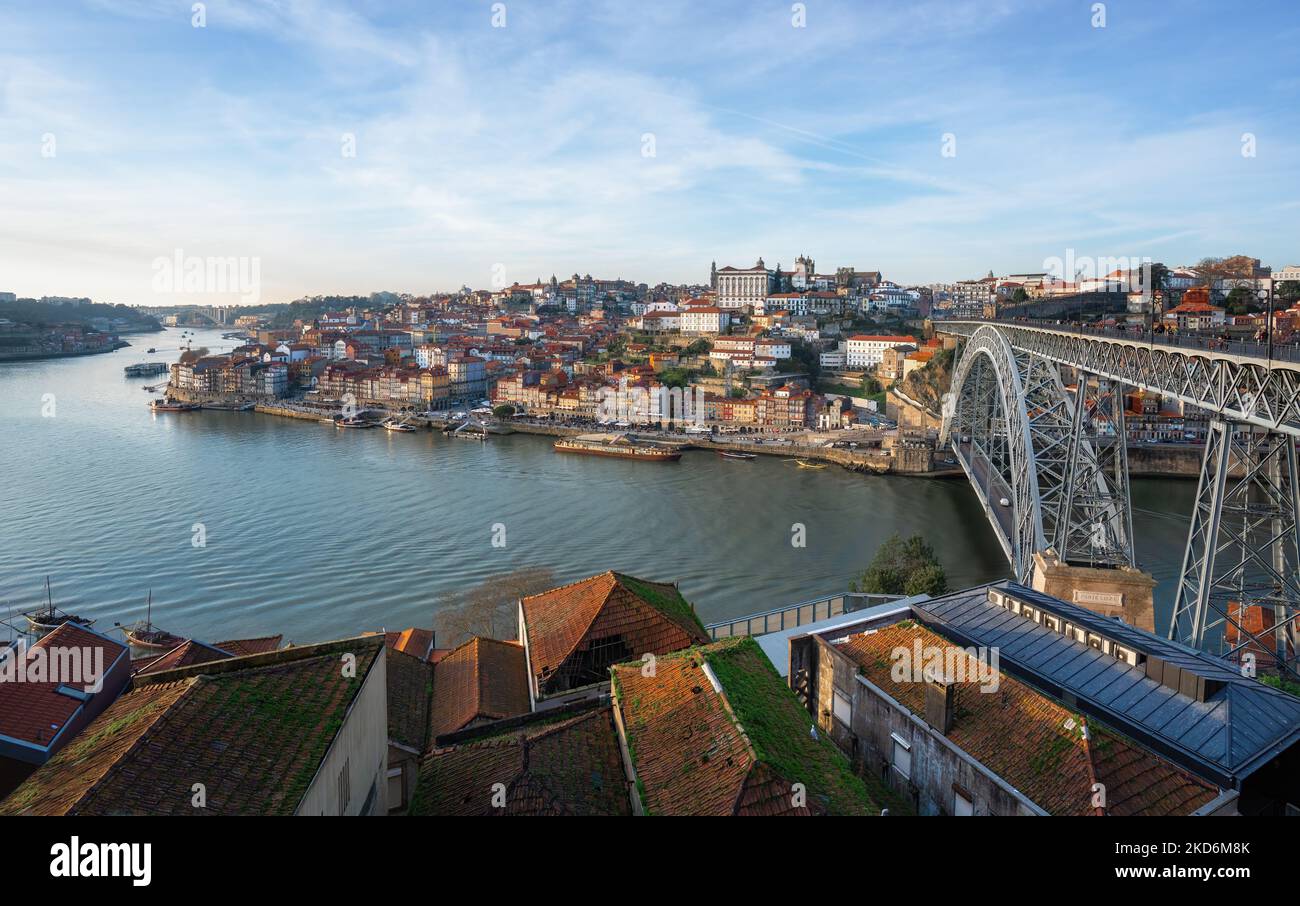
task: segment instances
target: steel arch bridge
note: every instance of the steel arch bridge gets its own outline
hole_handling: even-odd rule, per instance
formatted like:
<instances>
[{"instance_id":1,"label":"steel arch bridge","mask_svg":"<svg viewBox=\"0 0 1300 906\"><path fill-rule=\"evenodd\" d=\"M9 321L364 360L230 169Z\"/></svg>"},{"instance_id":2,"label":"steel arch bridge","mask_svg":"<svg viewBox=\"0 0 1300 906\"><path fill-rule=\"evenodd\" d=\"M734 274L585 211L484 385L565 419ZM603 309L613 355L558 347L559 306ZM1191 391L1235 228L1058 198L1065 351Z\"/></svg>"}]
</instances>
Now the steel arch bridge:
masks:
<instances>
[{"instance_id":1,"label":"steel arch bridge","mask_svg":"<svg viewBox=\"0 0 1300 906\"><path fill-rule=\"evenodd\" d=\"M1134 338L1018 324L937 321L935 329L964 340L944 409L942 442L951 445L976 491L1018 580L1031 581L1034 554L1052 551L1070 566L1135 567L1123 394L1126 387L1155 392L1209 412L1212 423L1167 636L1188 645L1294 672L1300 619L1300 481L1296 445L1300 430L1300 366L1234 350L1207 350Z\"/></svg>"}]
</instances>

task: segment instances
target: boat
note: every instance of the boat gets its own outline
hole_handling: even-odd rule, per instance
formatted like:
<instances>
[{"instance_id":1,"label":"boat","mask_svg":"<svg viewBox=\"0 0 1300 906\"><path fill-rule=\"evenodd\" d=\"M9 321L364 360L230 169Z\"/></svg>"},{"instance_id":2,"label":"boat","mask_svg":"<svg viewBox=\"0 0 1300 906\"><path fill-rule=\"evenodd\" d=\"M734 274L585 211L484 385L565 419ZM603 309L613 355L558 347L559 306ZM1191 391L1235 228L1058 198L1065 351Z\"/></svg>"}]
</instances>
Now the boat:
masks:
<instances>
[{"instance_id":1,"label":"boat","mask_svg":"<svg viewBox=\"0 0 1300 906\"><path fill-rule=\"evenodd\" d=\"M752 460L756 458L757 454L743 452L721 451L717 451L722 458L741 460Z\"/></svg>"},{"instance_id":2,"label":"boat","mask_svg":"<svg viewBox=\"0 0 1300 906\"><path fill-rule=\"evenodd\" d=\"M141 648L157 650L171 650L187 640L157 627L151 622L151 610L152 596L150 588L147 603L147 611L146 620L142 623L131 624L126 626L118 625L125 635L130 644Z\"/></svg>"},{"instance_id":3,"label":"boat","mask_svg":"<svg viewBox=\"0 0 1300 906\"><path fill-rule=\"evenodd\" d=\"M169 367L166 363L158 362L149 362L130 365L124 367L124 373L126 377L151 376L168 372Z\"/></svg>"},{"instance_id":4,"label":"boat","mask_svg":"<svg viewBox=\"0 0 1300 906\"><path fill-rule=\"evenodd\" d=\"M357 416L334 418L334 424L336 428L366 429L375 427L375 423Z\"/></svg>"},{"instance_id":5,"label":"boat","mask_svg":"<svg viewBox=\"0 0 1300 906\"><path fill-rule=\"evenodd\" d=\"M416 431L415 427L400 420L391 418L386 420L381 424L387 431L408 433Z\"/></svg>"},{"instance_id":6,"label":"boat","mask_svg":"<svg viewBox=\"0 0 1300 906\"><path fill-rule=\"evenodd\" d=\"M48 632L65 623L72 623L79 626L90 627L96 620L64 612L53 605L49 577L46 576L47 602L44 608L22 614L34 632Z\"/></svg>"},{"instance_id":7,"label":"boat","mask_svg":"<svg viewBox=\"0 0 1300 906\"><path fill-rule=\"evenodd\" d=\"M156 348L152 347L151 347L147 350L147 354L155 354L156 352Z\"/></svg>"},{"instance_id":8,"label":"boat","mask_svg":"<svg viewBox=\"0 0 1300 906\"><path fill-rule=\"evenodd\" d=\"M559 452L604 456L645 461L669 462L679 460L682 454L679 450L661 447L639 442L627 435L617 435L611 438L607 436L581 436L557 440L554 445L554 449Z\"/></svg>"},{"instance_id":9,"label":"boat","mask_svg":"<svg viewBox=\"0 0 1300 906\"><path fill-rule=\"evenodd\" d=\"M795 459L794 462L796 462L799 467L805 469L824 469L827 465L823 463L817 463L801 459Z\"/></svg>"},{"instance_id":10,"label":"boat","mask_svg":"<svg viewBox=\"0 0 1300 906\"><path fill-rule=\"evenodd\" d=\"M155 412L177 412L192 411L198 409L199 405L165 398L159 398L151 401L150 406L151 410Z\"/></svg>"}]
</instances>

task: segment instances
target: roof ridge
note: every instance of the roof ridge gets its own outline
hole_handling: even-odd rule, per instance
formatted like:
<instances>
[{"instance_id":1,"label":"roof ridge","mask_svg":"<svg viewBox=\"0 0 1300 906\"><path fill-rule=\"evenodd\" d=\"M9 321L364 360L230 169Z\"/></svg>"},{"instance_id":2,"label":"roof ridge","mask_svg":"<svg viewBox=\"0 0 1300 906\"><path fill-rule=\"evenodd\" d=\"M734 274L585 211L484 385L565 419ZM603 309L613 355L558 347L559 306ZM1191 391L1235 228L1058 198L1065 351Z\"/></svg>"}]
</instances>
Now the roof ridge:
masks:
<instances>
[{"instance_id":1,"label":"roof ridge","mask_svg":"<svg viewBox=\"0 0 1300 906\"><path fill-rule=\"evenodd\" d=\"M520 600L526 600L550 594L588 582L606 575L616 576L615 571L611 569L579 579L539 592L529 595L523 596Z\"/></svg>"}]
</instances>

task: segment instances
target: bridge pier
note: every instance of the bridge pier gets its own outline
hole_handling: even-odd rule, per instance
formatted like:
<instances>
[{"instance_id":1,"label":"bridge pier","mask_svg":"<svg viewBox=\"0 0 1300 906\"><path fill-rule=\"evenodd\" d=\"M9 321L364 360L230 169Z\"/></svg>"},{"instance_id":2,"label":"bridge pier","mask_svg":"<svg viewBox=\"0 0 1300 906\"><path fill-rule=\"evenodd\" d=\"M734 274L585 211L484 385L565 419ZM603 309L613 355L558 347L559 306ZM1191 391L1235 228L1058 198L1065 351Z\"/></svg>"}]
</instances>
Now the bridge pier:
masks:
<instances>
[{"instance_id":1,"label":"bridge pier","mask_svg":"<svg viewBox=\"0 0 1300 906\"><path fill-rule=\"evenodd\" d=\"M1194 647L1221 652L1227 659L1297 675L1297 629L1300 618L1300 469L1297 465L1297 437L1216 419L1211 425L1169 630L1170 638Z\"/></svg>"},{"instance_id":2,"label":"bridge pier","mask_svg":"<svg viewBox=\"0 0 1300 906\"><path fill-rule=\"evenodd\" d=\"M1154 632L1154 579L1149 573L1129 566L1105 567L1075 566L1060 560L1054 550L1034 553L1031 587L1036 590L1108 617L1116 617L1131 625Z\"/></svg>"}]
</instances>

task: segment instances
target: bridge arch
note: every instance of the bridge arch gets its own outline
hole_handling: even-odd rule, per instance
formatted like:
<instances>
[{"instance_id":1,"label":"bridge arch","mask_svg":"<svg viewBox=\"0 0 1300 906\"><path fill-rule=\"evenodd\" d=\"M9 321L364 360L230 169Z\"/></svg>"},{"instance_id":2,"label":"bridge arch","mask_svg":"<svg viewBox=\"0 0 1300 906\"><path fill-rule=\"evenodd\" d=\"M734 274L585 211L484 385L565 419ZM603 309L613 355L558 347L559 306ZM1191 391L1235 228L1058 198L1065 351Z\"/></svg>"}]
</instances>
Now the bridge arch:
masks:
<instances>
[{"instance_id":1,"label":"bridge arch","mask_svg":"<svg viewBox=\"0 0 1300 906\"><path fill-rule=\"evenodd\" d=\"M1033 553L1047 548L1035 447L1031 437L1029 404L1021 365L1010 343L995 328L981 327L966 342L953 377L949 399L945 407L942 438L951 442L976 491L982 498L1018 581L1029 581L1033 569ZM1006 496L1011 507L1002 508L999 501Z\"/></svg>"}]
</instances>

